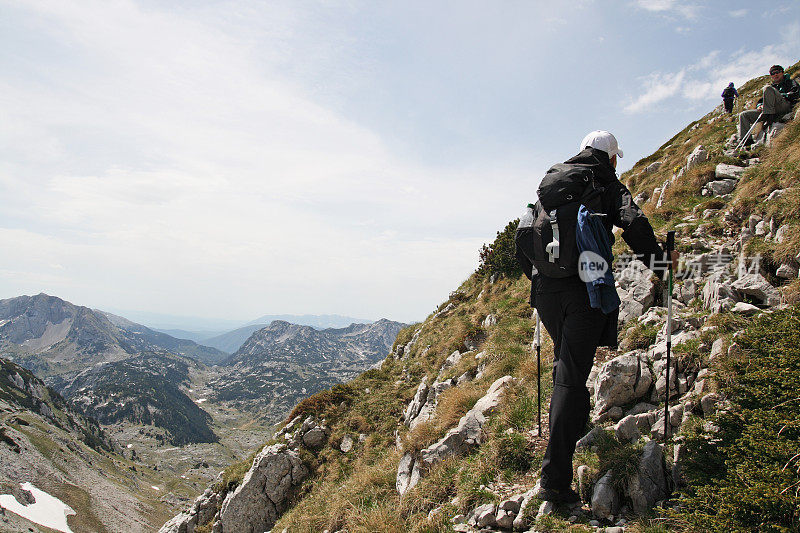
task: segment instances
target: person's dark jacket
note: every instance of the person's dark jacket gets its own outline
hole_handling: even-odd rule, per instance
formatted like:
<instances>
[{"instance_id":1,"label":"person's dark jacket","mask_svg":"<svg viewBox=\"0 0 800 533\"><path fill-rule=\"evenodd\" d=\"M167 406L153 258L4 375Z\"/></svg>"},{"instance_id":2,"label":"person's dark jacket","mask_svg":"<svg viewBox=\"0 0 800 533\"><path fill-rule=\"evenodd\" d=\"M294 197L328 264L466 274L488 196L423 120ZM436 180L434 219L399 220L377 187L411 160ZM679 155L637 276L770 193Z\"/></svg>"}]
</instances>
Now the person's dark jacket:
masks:
<instances>
[{"instance_id":1,"label":"person's dark jacket","mask_svg":"<svg viewBox=\"0 0 800 533\"><path fill-rule=\"evenodd\" d=\"M734 98L739 96L738 92L735 88L731 87L726 87L721 94L721 97L726 100L733 100Z\"/></svg>"},{"instance_id":2,"label":"person's dark jacket","mask_svg":"<svg viewBox=\"0 0 800 533\"><path fill-rule=\"evenodd\" d=\"M665 254L658 244L653 230L646 216L634 202L631 193L619 180L606 152L589 147L564 163L584 166L592 170L596 184L603 188L602 199L602 212L606 214L603 223L608 234L610 243L614 244L613 226L623 228L622 237L632 250L649 267L652 261L664 262ZM551 278L538 274L523 254L517 254L524 273L532 281L531 294L531 304L534 305L538 294L550 294L565 291L587 291L586 286L577 275L564 278ZM616 342L617 311L607 315L607 326L600 345L614 346ZM664 270L653 270L659 277L663 276Z\"/></svg>"},{"instance_id":3,"label":"person's dark jacket","mask_svg":"<svg viewBox=\"0 0 800 533\"><path fill-rule=\"evenodd\" d=\"M797 103L800 98L800 86L795 79L791 79L786 75L784 75L783 80L777 83L772 83L772 86L776 88L789 102L793 106ZM763 97L756 103L761 104L763 103Z\"/></svg>"}]
</instances>

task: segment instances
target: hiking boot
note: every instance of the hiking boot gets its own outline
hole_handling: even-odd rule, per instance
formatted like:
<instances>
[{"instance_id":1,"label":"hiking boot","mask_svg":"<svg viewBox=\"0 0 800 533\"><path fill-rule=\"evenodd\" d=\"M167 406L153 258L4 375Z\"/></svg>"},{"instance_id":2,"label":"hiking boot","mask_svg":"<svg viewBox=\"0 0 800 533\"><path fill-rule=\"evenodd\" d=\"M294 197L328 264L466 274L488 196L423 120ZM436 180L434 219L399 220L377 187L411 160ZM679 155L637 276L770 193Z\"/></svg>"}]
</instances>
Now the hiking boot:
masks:
<instances>
[{"instance_id":1,"label":"hiking boot","mask_svg":"<svg viewBox=\"0 0 800 533\"><path fill-rule=\"evenodd\" d=\"M766 128L770 127L775 121L776 119L776 115L774 114L769 114L766 113L762 114L762 122Z\"/></svg>"},{"instance_id":2,"label":"hiking boot","mask_svg":"<svg viewBox=\"0 0 800 533\"><path fill-rule=\"evenodd\" d=\"M540 500L552 502L558 504L576 504L581 502L580 496L572 488L562 489L560 490L541 487L536 493L535 496Z\"/></svg>"}]
</instances>

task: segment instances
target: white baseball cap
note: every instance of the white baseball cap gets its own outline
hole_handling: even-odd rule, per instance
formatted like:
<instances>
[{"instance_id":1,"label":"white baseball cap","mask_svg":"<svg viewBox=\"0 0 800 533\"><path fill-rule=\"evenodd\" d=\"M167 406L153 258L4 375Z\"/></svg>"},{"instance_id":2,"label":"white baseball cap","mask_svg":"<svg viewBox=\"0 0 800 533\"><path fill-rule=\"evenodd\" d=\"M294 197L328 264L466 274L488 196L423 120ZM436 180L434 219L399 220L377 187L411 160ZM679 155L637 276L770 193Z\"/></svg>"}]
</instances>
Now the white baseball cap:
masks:
<instances>
[{"instance_id":1,"label":"white baseball cap","mask_svg":"<svg viewBox=\"0 0 800 533\"><path fill-rule=\"evenodd\" d=\"M606 152L610 158L617 154L621 159L623 156L623 151L619 148L618 143L614 135L607 131L601 130L597 130L591 132L585 136L581 143L580 149L583 150L588 147L592 147Z\"/></svg>"}]
</instances>

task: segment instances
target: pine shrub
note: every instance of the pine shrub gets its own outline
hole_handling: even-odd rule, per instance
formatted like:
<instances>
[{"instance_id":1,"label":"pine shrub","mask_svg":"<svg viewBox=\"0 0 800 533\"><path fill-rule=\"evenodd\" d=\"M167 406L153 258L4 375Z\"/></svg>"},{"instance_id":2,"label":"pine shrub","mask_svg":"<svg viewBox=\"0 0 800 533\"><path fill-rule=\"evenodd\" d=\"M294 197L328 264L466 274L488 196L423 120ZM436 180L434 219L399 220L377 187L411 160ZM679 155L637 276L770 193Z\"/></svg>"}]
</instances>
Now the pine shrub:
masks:
<instances>
[{"instance_id":1,"label":"pine shrub","mask_svg":"<svg viewBox=\"0 0 800 533\"><path fill-rule=\"evenodd\" d=\"M476 273L484 277L489 277L495 274L505 275L511 277L516 277L521 276L522 272L517 261L515 253L515 235L517 227L519 223L519 218L508 223L502 232L498 231L495 241L489 245L484 244L479 252L480 258L480 263Z\"/></svg>"},{"instance_id":2,"label":"pine shrub","mask_svg":"<svg viewBox=\"0 0 800 533\"><path fill-rule=\"evenodd\" d=\"M772 313L764 313L754 320L737 339L745 355L723 359L721 370L734 379L725 379L721 385L721 391L731 403L731 408L723 410L711 422L718 430L708 424L700 425L686 437L687 463L684 470L690 484L680 501L680 510L672 515L677 523L690 523L692 529L707 531L800 531L800 403L798 388L800 381L800 308L793 307Z\"/></svg>"}]
</instances>

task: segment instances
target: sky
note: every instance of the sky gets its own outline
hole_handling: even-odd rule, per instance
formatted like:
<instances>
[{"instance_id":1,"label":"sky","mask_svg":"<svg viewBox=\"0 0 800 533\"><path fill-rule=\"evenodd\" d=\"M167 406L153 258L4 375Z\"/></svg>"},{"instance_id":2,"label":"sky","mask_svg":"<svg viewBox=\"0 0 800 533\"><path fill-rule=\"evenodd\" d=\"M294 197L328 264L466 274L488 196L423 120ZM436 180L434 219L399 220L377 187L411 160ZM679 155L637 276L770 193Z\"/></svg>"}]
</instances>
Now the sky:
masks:
<instances>
[{"instance_id":1,"label":"sky","mask_svg":"<svg viewBox=\"0 0 800 533\"><path fill-rule=\"evenodd\" d=\"M478 267L478 249L525 209L547 168L576 154L583 135L596 128L614 132L624 152L620 173L647 156L686 125L719 105L722 88L765 74L774 62L788 66L800 60L800 3L793 1L578 0L574 1L326 1L0 0L0 299L45 291L80 305L117 312L134 320L145 313L242 323L264 314L328 314L421 321Z\"/></svg>"}]
</instances>

